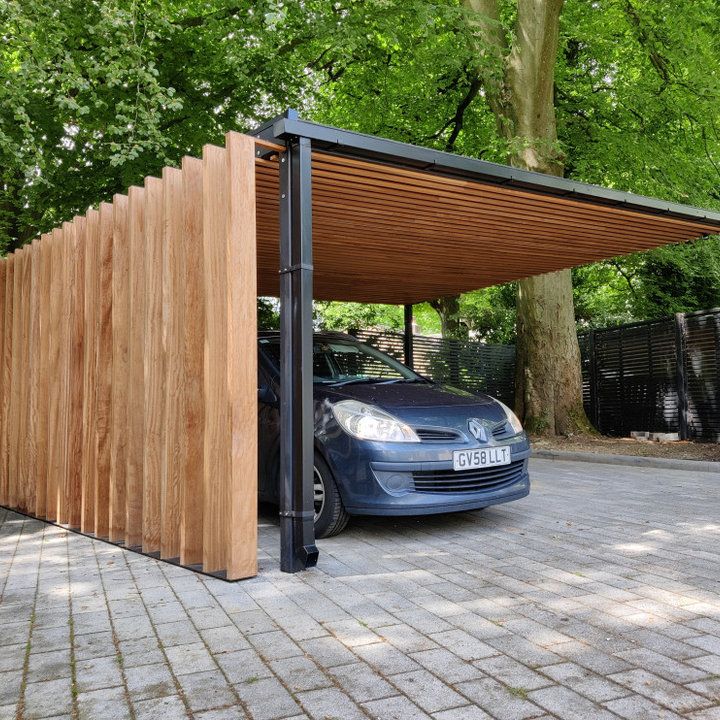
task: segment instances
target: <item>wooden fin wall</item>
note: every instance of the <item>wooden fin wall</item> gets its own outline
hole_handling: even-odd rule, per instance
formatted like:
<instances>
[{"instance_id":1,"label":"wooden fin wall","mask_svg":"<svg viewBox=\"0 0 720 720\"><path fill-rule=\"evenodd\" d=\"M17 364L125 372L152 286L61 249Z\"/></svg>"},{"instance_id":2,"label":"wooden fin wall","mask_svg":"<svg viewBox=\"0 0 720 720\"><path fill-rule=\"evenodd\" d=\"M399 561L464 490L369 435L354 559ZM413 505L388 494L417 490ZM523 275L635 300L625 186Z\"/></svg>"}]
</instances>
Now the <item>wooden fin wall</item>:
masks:
<instances>
[{"instance_id":1,"label":"wooden fin wall","mask_svg":"<svg viewBox=\"0 0 720 720\"><path fill-rule=\"evenodd\" d=\"M78 217L0 260L0 504L135 549L233 579L255 576L257 569L257 391L255 139L230 132L225 148L206 146L202 159L185 158L180 169L167 167L162 174Z\"/></svg>"}]
</instances>

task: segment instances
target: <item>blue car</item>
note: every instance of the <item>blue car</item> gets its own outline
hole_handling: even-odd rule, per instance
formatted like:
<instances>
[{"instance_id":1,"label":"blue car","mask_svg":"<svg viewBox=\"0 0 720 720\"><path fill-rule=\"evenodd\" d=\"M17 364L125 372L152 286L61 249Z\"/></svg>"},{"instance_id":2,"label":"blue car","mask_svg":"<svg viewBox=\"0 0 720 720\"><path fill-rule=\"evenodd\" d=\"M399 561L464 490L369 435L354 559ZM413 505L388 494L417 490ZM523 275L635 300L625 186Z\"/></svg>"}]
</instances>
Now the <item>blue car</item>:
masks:
<instances>
[{"instance_id":1,"label":"blue car","mask_svg":"<svg viewBox=\"0 0 720 720\"><path fill-rule=\"evenodd\" d=\"M528 496L530 486L528 471L529 443L518 418L506 405L488 395L474 394L428 380L387 355L347 335L332 333L315 334L313 355L315 425L314 486L316 537L329 537L343 530L351 515L420 515L480 509ZM259 334L259 492L261 501L279 502L279 418L280 338L278 333Z\"/></svg>"}]
</instances>

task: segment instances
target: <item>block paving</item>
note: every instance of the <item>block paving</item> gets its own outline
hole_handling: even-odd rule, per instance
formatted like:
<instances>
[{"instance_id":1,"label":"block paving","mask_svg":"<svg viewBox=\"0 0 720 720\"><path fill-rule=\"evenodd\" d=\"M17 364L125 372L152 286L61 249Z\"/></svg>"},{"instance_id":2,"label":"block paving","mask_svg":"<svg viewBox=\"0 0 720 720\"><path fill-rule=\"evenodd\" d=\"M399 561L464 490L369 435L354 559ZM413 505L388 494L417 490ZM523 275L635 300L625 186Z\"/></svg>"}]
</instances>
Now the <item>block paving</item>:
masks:
<instances>
[{"instance_id":1,"label":"block paving","mask_svg":"<svg viewBox=\"0 0 720 720\"><path fill-rule=\"evenodd\" d=\"M422 518L355 520L343 535L320 542L320 568L292 576L278 571L279 531L271 511L261 513L259 577L228 584L0 508L0 719L100 720L253 719L502 720L547 719L720 720L720 474L537 460L532 462L533 491L528 499L483 511Z\"/></svg>"}]
</instances>

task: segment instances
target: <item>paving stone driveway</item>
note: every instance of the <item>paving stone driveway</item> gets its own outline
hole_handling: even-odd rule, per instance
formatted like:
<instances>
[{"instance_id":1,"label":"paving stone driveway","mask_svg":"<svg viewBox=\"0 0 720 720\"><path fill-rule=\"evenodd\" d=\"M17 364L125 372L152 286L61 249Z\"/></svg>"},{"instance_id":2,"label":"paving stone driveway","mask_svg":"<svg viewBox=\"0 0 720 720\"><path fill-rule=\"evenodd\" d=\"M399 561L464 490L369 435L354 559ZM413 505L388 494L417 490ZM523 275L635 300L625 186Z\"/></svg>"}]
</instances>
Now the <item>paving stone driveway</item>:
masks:
<instances>
[{"instance_id":1,"label":"paving stone driveway","mask_svg":"<svg viewBox=\"0 0 720 720\"><path fill-rule=\"evenodd\" d=\"M271 517L262 518L260 577L233 585L201 576L0 509L0 718L150 719L305 718L350 720L354 718L463 720L532 718L660 720L681 717L705 720L720 719L720 475L563 462L533 461L534 490L529 499L483 512L423 519L358 521L341 537L321 542L321 569L293 576L277 572L278 531Z\"/></svg>"}]
</instances>

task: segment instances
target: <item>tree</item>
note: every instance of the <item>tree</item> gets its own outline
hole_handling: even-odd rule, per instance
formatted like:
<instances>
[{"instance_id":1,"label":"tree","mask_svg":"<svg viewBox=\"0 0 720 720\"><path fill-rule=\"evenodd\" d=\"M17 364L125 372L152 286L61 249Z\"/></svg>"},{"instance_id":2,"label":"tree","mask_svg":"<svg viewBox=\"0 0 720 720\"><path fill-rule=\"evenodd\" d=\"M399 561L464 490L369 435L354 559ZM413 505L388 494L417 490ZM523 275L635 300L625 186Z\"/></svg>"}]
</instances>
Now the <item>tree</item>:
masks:
<instances>
[{"instance_id":1,"label":"tree","mask_svg":"<svg viewBox=\"0 0 720 720\"><path fill-rule=\"evenodd\" d=\"M301 3L261 0L161 0L153 3L64 0L7 0L0 8L0 251L20 244L188 154L198 154L204 142L221 142L224 131L250 127L289 106L296 106L306 118L489 160L560 172L581 180L701 205L720 205L720 126L716 120L720 85L719 6L716 0L681 3L667 0L572 0L542 2L518 0L305 0ZM715 245L667 248L574 271L578 321L593 325L695 306L720 296ZM454 328L489 338L510 339L514 312L507 302L507 290L486 289L457 299ZM548 337L546 356L562 366L564 345ZM439 318L426 304L421 325L436 332ZM537 99L544 109L539 118L531 115ZM526 94L523 107L512 104Z\"/></svg>"},{"instance_id":2,"label":"tree","mask_svg":"<svg viewBox=\"0 0 720 720\"><path fill-rule=\"evenodd\" d=\"M556 60L558 56L560 16L564 0L518 0L509 17L502 18L498 0L465 0L478 58L476 70L497 123L498 132L508 143L510 164L529 170L555 175L563 175L563 156L559 149L554 99ZM517 343L516 409L531 432L566 434L591 430L583 408L581 368L572 297L572 281L570 269L519 280L517 288Z\"/></svg>"}]
</instances>

